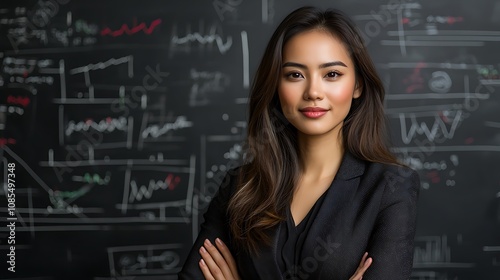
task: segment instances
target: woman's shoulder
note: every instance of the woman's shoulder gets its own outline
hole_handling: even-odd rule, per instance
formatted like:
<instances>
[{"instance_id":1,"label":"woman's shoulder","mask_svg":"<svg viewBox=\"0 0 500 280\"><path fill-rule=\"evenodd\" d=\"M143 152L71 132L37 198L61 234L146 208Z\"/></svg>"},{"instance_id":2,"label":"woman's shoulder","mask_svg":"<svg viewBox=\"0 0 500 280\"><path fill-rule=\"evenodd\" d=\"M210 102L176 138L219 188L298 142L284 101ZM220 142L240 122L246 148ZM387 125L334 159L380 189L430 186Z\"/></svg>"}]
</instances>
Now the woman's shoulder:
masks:
<instances>
[{"instance_id":1,"label":"woman's shoulder","mask_svg":"<svg viewBox=\"0 0 500 280\"><path fill-rule=\"evenodd\" d=\"M229 179L233 180L237 178L239 175L241 171L245 166L243 165L236 165L238 166L233 166L229 168L227 168L227 170L225 174L226 178Z\"/></svg>"},{"instance_id":2,"label":"woman's shoulder","mask_svg":"<svg viewBox=\"0 0 500 280\"><path fill-rule=\"evenodd\" d=\"M405 193L418 193L420 186L420 179L418 173L410 167L403 165L370 162L366 164L365 175L373 180L380 182L378 185L384 188L385 192L392 193L400 192Z\"/></svg>"},{"instance_id":3,"label":"woman's shoulder","mask_svg":"<svg viewBox=\"0 0 500 280\"><path fill-rule=\"evenodd\" d=\"M418 177L418 173L413 169L405 165L401 164L392 164L376 162L367 162L367 168L368 172L375 172L383 176L391 177L408 178Z\"/></svg>"}]
</instances>

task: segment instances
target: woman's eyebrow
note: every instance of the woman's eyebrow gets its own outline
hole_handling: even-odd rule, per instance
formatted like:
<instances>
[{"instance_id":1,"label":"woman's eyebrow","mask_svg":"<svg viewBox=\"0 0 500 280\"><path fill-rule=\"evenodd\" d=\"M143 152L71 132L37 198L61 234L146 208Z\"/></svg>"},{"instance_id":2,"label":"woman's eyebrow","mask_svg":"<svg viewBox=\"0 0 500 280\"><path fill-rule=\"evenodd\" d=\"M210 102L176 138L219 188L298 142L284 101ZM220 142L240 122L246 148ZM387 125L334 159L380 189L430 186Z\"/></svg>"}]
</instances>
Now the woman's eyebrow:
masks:
<instances>
[{"instance_id":1,"label":"woman's eyebrow","mask_svg":"<svg viewBox=\"0 0 500 280\"><path fill-rule=\"evenodd\" d=\"M335 61L326 63L320 65L319 68L325 68L333 66L341 66L346 67L348 66L344 63L340 61Z\"/></svg>"},{"instance_id":2,"label":"woman's eyebrow","mask_svg":"<svg viewBox=\"0 0 500 280\"><path fill-rule=\"evenodd\" d=\"M341 66L346 67L348 66L344 63L340 61L332 61L334 62L330 62L324 63L319 65L319 68L325 68L333 66ZM299 63L293 62L287 62L282 65L282 68L289 67L295 67L305 69L307 69L307 66Z\"/></svg>"}]
</instances>

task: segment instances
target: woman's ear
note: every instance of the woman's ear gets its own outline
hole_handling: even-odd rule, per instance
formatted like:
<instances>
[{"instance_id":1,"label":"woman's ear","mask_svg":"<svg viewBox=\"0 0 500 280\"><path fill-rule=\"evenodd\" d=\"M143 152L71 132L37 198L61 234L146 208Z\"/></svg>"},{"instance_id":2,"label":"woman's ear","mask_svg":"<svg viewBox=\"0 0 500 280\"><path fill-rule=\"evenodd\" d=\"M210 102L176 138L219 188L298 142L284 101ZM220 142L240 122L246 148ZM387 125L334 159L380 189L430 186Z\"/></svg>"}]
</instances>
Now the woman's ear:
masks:
<instances>
[{"instance_id":1,"label":"woman's ear","mask_svg":"<svg viewBox=\"0 0 500 280\"><path fill-rule=\"evenodd\" d=\"M358 78L356 81L355 88L353 94L353 99L356 99L360 97L362 93L363 88L362 83L363 82L359 82Z\"/></svg>"}]
</instances>

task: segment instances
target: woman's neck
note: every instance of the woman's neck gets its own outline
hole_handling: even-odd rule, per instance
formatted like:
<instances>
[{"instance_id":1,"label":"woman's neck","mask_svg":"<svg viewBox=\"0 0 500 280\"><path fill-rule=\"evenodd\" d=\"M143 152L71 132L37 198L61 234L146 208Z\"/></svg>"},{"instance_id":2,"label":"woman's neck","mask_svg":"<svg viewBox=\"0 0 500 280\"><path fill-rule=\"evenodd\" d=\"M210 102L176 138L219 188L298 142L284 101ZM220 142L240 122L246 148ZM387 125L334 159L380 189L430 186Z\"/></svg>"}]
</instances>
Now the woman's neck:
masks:
<instances>
[{"instance_id":1,"label":"woman's neck","mask_svg":"<svg viewBox=\"0 0 500 280\"><path fill-rule=\"evenodd\" d=\"M344 154L344 150L341 136L337 134L328 134L317 136L306 135L299 132L298 138L299 142L300 156L303 171L302 175L311 178L315 178L319 179L324 178L329 178L334 176L338 170Z\"/></svg>"}]
</instances>

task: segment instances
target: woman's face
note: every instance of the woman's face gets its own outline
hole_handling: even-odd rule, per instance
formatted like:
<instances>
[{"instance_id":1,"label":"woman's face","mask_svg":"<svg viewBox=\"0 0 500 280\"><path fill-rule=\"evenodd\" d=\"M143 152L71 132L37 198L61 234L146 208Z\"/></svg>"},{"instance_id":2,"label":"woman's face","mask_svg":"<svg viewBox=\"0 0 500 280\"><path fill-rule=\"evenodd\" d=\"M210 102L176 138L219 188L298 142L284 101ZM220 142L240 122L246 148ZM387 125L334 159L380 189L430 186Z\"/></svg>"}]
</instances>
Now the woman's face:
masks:
<instances>
[{"instance_id":1,"label":"woman's face","mask_svg":"<svg viewBox=\"0 0 500 280\"><path fill-rule=\"evenodd\" d=\"M351 106L352 99L360 96L360 89L356 88L355 69L348 52L340 40L329 33L319 30L312 30L295 35L284 45L282 70L278 88L279 97L283 113L290 123L294 125L300 133L310 136L329 135L337 137Z\"/></svg>"}]
</instances>

